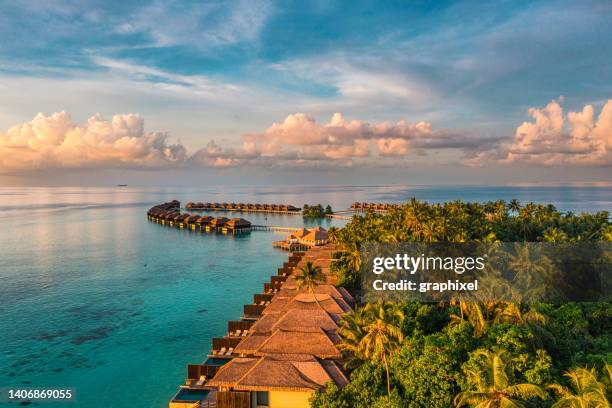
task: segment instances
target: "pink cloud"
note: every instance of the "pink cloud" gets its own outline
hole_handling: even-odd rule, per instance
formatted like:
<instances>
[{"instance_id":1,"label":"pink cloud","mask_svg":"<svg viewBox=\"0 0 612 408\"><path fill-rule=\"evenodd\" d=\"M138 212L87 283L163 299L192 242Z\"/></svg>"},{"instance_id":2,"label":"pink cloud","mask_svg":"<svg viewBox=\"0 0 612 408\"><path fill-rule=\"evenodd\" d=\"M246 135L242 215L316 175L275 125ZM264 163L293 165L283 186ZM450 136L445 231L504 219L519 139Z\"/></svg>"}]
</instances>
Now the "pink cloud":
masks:
<instances>
[{"instance_id":1,"label":"pink cloud","mask_svg":"<svg viewBox=\"0 0 612 408\"><path fill-rule=\"evenodd\" d=\"M243 148L231 151L225 150L218 152L218 157L225 157L229 154L245 162L256 160L260 162L276 158L277 163L283 162L316 161L336 161L340 164L351 165L357 160L373 160L377 157L404 157L416 149L421 153L423 149L435 148L440 149L454 148L459 149L468 148L476 142L460 134L456 134L445 130L434 130L429 122L419 122L411 123L404 121L394 123L384 122L372 124L362 120L346 120L342 114L336 112L327 123L320 124L313 117L303 113L296 113L287 116L282 122L274 123L264 131L243 136ZM209 151L200 151L195 154L209 157Z\"/></svg>"}]
</instances>

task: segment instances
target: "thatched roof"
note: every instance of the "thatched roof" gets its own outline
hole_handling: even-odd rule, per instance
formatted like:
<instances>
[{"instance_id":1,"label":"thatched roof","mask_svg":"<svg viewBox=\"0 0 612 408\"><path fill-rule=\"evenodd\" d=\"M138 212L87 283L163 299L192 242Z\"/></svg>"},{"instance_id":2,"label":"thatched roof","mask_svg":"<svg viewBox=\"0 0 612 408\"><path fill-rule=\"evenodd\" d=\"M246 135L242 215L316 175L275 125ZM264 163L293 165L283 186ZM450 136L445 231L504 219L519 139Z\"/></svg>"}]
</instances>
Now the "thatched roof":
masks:
<instances>
[{"instance_id":1,"label":"thatched roof","mask_svg":"<svg viewBox=\"0 0 612 408\"><path fill-rule=\"evenodd\" d=\"M333 317L322 309L314 310L303 310L291 309L284 313L271 313L263 315L250 329L253 333L270 333L277 329L289 331L296 330L298 331L304 328L316 329L320 328L326 331L336 330L338 327L336 315Z\"/></svg>"},{"instance_id":2,"label":"thatched roof","mask_svg":"<svg viewBox=\"0 0 612 408\"><path fill-rule=\"evenodd\" d=\"M210 220L210 224L213 226L221 226L225 224L225 223L229 221L229 219L225 217L217 217Z\"/></svg>"},{"instance_id":3,"label":"thatched roof","mask_svg":"<svg viewBox=\"0 0 612 408\"><path fill-rule=\"evenodd\" d=\"M328 233L325 229L320 227L316 227L316 228L310 230L306 235L301 238L302 241L312 242L321 241L327 241L328 237Z\"/></svg>"},{"instance_id":4,"label":"thatched roof","mask_svg":"<svg viewBox=\"0 0 612 408\"><path fill-rule=\"evenodd\" d=\"M191 223L195 223L201 217L198 215L190 215L186 220L186 222Z\"/></svg>"},{"instance_id":5,"label":"thatched roof","mask_svg":"<svg viewBox=\"0 0 612 408\"><path fill-rule=\"evenodd\" d=\"M239 354L251 354L255 353L268 338L270 334L268 333L251 333L238 344L234 349L234 353Z\"/></svg>"},{"instance_id":6,"label":"thatched roof","mask_svg":"<svg viewBox=\"0 0 612 408\"><path fill-rule=\"evenodd\" d=\"M201 224L206 224L210 222L213 218L213 217L206 215L205 216L199 217L196 221L196 223Z\"/></svg>"},{"instance_id":7,"label":"thatched roof","mask_svg":"<svg viewBox=\"0 0 612 408\"><path fill-rule=\"evenodd\" d=\"M301 293L294 297L281 297L275 296L270 304L263 312L263 314L276 313L283 313L291 309L306 310L316 310L321 308L330 314L342 314L351 311L350 305L342 299L336 299L328 294L316 294L317 303L315 300L313 295L308 293Z\"/></svg>"},{"instance_id":8,"label":"thatched roof","mask_svg":"<svg viewBox=\"0 0 612 408\"><path fill-rule=\"evenodd\" d=\"M270 355L259 359L251 358L236 358L222 367L214 378L209 382L210 386L230 387L236 390L266 391L270 390L287 391L309 391L322 388L327 382L332 381L342 388L349 382L346 377L335 363L330 361L322 361L312 356L302 356Z\"/></svg>"},{"instance_id":9,"label":"thatched roof","mask_svg":"<svg viewBox=\"0 0 612 408\"><path fill-rule=\"evenodd\" d=\"M320 284L315 289L315 294L327 294L336 299L341 299L345 301L350 304L354 302L354 298L352 296L345 288L341 287L337 287L333 285L327 284ZM300 293L308 293L307 289L303 288L299 290L296 285L294 279L290 280L292 281L287 281L283 284L282 289L278 292L277 296L282 297L293 297Z\"/></svg>"},{"instance_id":10,"label":"thatched roof","mask_svg":"<svg viewBox=\"0 0 612 408\"><path fill-rule=\"evenodd\" d=\"M234 228L246 228L251 226L251 224L248 220L241 218L233 218L231 219L225 223L227 227Z\"/></svg>"}]
</instances>

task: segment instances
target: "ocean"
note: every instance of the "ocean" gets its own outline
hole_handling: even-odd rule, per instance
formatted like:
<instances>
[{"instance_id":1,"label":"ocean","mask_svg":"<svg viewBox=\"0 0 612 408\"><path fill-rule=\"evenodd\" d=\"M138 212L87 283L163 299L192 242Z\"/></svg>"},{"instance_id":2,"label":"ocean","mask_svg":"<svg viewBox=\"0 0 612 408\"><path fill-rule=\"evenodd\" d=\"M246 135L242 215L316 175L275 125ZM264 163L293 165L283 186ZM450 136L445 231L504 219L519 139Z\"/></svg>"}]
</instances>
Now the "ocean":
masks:
<instances>
[{"instance_id":1,"label":"ocean","mask_svg":"<svg viewBox=\"0 0 612 408\"><path fill-rule=\"evenodd\" d=\"M62 404L38 403L47 407L165 407L185 377L187 363L202 363L211 346L211 338L225 334L227 320L240 318L243 304L248 303L286 258L287 253L273 248L271 243L284 235L279 233L260 231L234 236L178 230L147 221L146 210L153 205L174 199L183 201L284 203L299 206L306 204L331 204L334 209L345 209L354 201L400 202L413 197L433 202L459 199L473 201L501 199L552 203L564 211L587 212L612 209L612 188L605 187L334 186L279 187L243 187L167 188L0 188L0 388L73 388L76 394L75 401ZM257 224L288 226L305 225L299 216L244 213L243 217ZM321 226L343 225L344 220L322 220Z\"/></svg>"}]
</instances>

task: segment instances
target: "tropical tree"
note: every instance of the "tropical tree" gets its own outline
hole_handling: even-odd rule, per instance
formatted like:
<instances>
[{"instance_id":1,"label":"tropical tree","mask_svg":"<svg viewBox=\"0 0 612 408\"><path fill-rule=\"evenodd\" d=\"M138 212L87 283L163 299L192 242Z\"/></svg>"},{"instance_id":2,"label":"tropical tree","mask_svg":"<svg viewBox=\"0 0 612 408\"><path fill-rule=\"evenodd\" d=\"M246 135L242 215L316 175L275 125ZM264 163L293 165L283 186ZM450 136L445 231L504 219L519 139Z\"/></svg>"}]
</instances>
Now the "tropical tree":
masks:
<instances>
[{"instance_id":1,"label":"tropical tree","mask_svg":"<svg viewBox=\"0 0 612 408\"><path fill-rule=\"evenodd\" d=\"M524 401L534 398L546 399L546 394L542 388L536 385L527 383L515 384L511 383L510 367L503 351L495 352L487 350L476 350L475 355L480 358L480 366L476 369L466 369L467 382L475 389L461 392L455 396L454 403L456 407L471 405L481 408L521 408L525 406Z\"/></svg>"},{"instance_id":2,"label":"tropical tree","mask_svg":"<svg viewBox=\"0 0 612 408\"><path fill-rule=\"evenodd\" d=\"M295 278L298 289L305 288L313 297L318 306L321 307L315 293L317 286L325 282L325 277L320 267L313 264L312 261L307 261L305 265L300 268L300 272Z\"/></svg>"},{"instance_id":3,"label":"tropical tree","mask_svg":"<svg viewBox=\"0 0 612 408\"><path fill-rule=\"evenodd\" d=\"M508 209L513 212L518 214L520 212L521 208L520 202L516 199L512 199L508 204Z\"/></svg>"},{"instance_id":4,"label":"tropical tree","mask_svg":"<svg viewBox=\"0 0 612 408\"><path fill-rule=\"evenodd\" d=\"M588 369L583 367L567 371L564 376L568 378L570 384L570 388L557 384L552 384L547 387L555 392L558 396L558 400L553 404L551 408L609 408L610 404L606 395L606 386L604 382L598 381L595 368ZM606 365L605 370L608 376L610 375L610 366Z\"/></svg>"},{"instance_id":5,"label":"tropical tree","mask_svg":"<svg viewBox=\"0 0 612 408\"><path fill-rule=\"evenodd\" d=\"M357 358L363 360L382 361L385 367L388 397L390 398L391 392L389 366L389 358L397 350L403 339L401 327L404 316L404 312L395 304L380 301L376 303L368 303L364 308L357 311L353 314L344 316L339 332L343 339L340 348L351 353Z\"/></svg>"},{"instance_id":6,"label":"tropical tree","mask_svg":"<svg viewBox=\"0 0 612 408\"><path fill-rule=\"evenodd\" d=\"M555 342L554 336L546 329L547 317L543 314L529 308L523 304L511 302L499 302L496 308L494 321L497 323L509 323L529 328L537 343L538 348L542 347L544 342L553 343Z\"/></svg>"},{"instance_id":7,"label":"tropical tree","mask_svg":"<svg viewBox=\"0 0 612 408\"><path fill-rule=\"evenodd\" d=\"M327 232L328 234L328 238L331 243L337 244L339 241L339 233L340 229L337 227L333 226L329 228Z\"/></svg>"}]
</instances>

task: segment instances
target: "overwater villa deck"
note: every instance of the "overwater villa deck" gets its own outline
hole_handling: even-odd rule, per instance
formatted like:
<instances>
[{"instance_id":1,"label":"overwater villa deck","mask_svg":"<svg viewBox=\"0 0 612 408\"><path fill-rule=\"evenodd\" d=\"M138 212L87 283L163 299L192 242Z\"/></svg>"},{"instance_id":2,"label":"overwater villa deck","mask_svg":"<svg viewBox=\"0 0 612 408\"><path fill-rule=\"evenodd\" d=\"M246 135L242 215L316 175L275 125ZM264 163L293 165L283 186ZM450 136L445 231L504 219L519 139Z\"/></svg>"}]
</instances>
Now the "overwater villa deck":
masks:
<instances>
[{"instance_id":1,"label":"overwater villa deck","mask_svg":"<svg viewBox=\"0 0 612 408\"><path fill-rule=\"evenodd\" d=\"M354 202L351 206L351 210L359 212L368 211L385 212L396 208L400 208L401 206L400 204L382 203L355 202Z\"/></svg>"},{"instance_id":2,"label":"overwater villa deck","mask_svg":"<svg viewBox=\"0 0 612 408\"><path fill-rule=\"evenodd\" d=\"M290 251L305 251L312 247L324 245L328 243L328 233L323 227L316 227L311 229L302 228L291 232L284 240L276 241L273 242L273 246L282 249Z\"/></svg>"},{"instance_id":3,"label":"overwater villa deck","mask_svg":"<svg viewBox=\"0 0 612 408\"><path fill-rule=\"evenodd\" d=\"M254 228L250 221L242 218L234 218L203 216L196 214L182 213L179 211L181 202L175 201L170 202L157 205L148 210L147 216L150 221L173 227L184 228L196 231L220 232L233 234L251 231Z\"/></svg>"},{"instance_id":4,"label":"overwater villa deck","mask_svg":"<svg viewBox=\"0 0 612 408\"><path fill-rule=\"evenodd\" d=\"M335 287L329 269L334 247L327 245L311 247L307 252L292 252L288 259L264 287L264 293L254 295L252 304L245 305L242 319L228 322L228 332L225 337L213 339L212 350L203 364L188 365L186 382L170 403L170 408L197 407L240 408L265 407L291 408L309 407L309 399L314 391L323 388L330 380L342 388L348 381L339 364L342 355L337 346L339 338L336 332L341 315L351 311L354 300L344 288ZM295 276L297 270L309 260L319 266L328 279L328 283L317 286L313 294L297 287ZM181 403L181 391L192 399L196 389L205 389L200 402L190 405Z\"/></svg>"},{"instance_id":5,"label":"overwater villa deck","mask_svg":"<svg viewBox=\"0 0 612 408\"><path fill-rule=\"evenodd\" d=\"M185 207L187 210L200 211L225 211L248 212L261 212L297 215L301 214L301 209L292 205L282 204L275 204L231 203L216 203L188 202Z\"/></svg>"}]
</instances>

